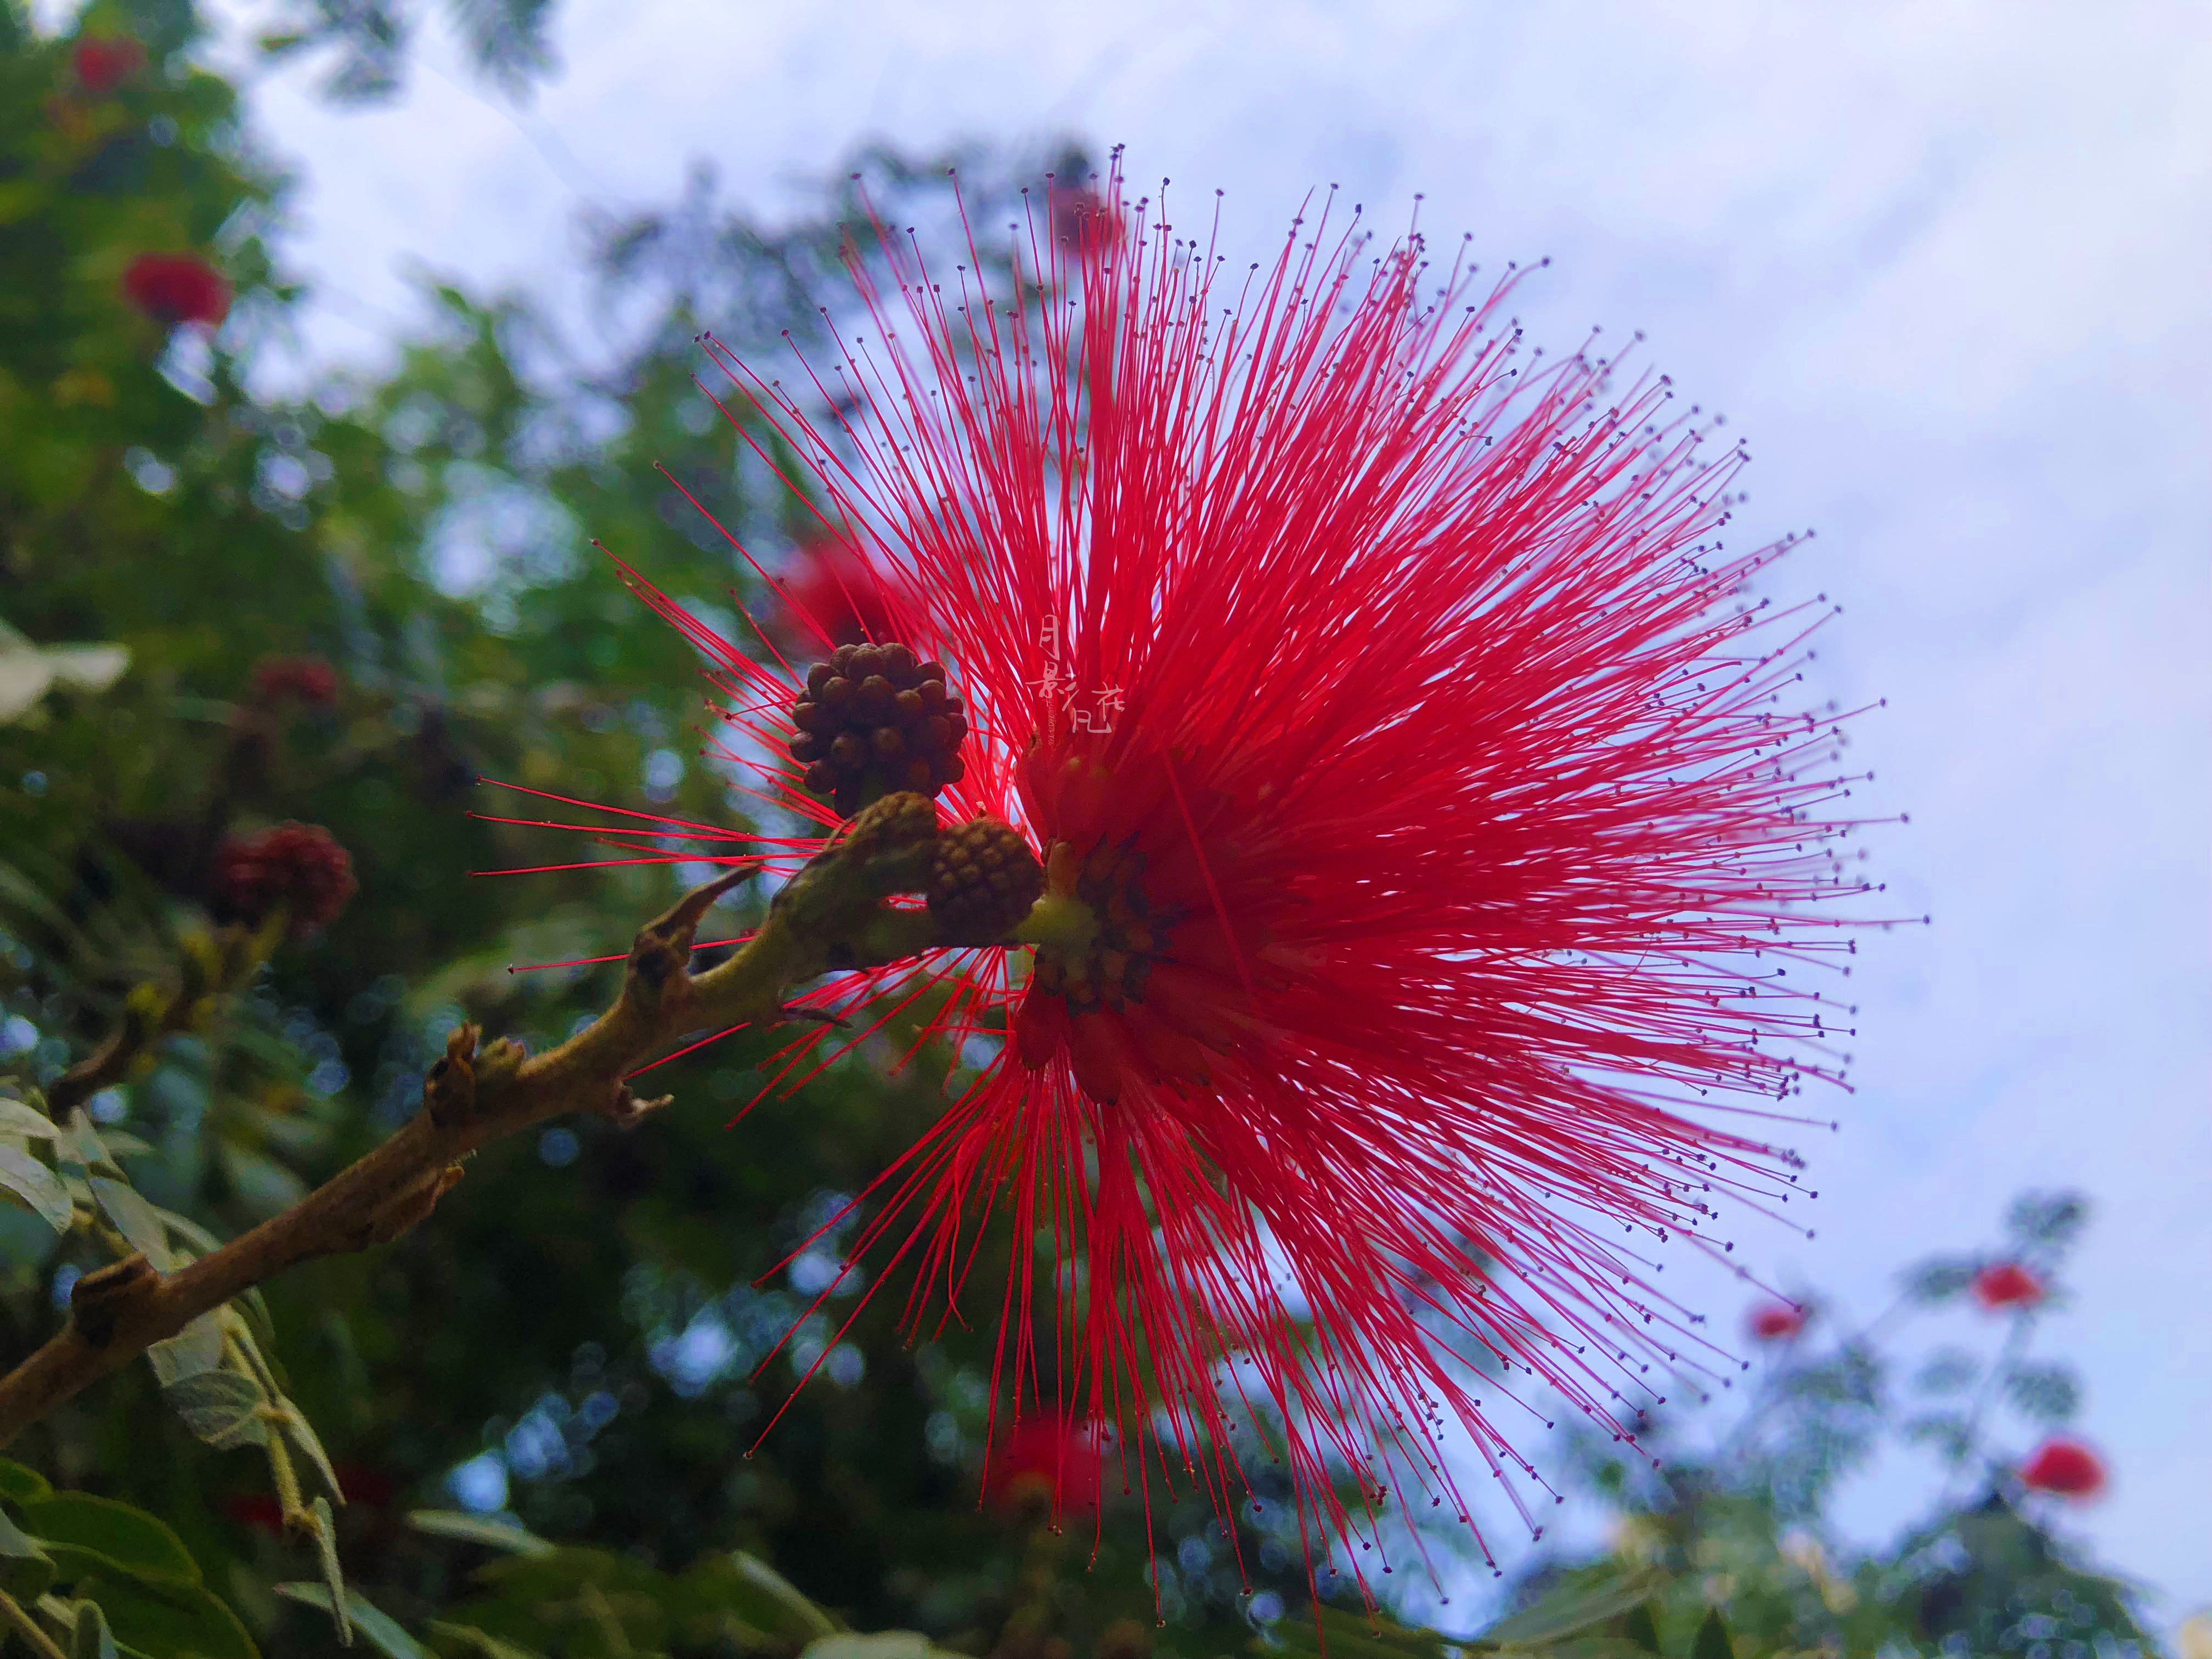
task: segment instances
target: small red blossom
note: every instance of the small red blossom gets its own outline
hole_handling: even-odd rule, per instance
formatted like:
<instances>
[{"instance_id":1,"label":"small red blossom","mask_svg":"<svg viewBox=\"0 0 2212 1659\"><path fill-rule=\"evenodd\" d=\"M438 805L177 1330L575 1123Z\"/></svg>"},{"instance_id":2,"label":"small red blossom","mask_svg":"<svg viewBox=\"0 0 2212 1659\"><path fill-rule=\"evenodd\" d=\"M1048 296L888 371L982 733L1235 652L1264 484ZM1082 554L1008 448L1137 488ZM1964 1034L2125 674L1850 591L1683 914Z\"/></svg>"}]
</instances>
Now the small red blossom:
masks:
<instances>
[{"instance_id":1,"label":"small red blossom","mask_svg":"<svg viewBox=\"0 0 2212 1659\"><path fill-rule=\"evenodd\" d=\"M1806 1323L1806 1312L1802 1307L1783 1302L1771 1302L1754 1308L1747 1316L1747 1327L1752 1335L1764 1342L1795 1337L1802 1332Z\"/></svg>"},{"instance_id":2,"label":"small red blossom","mask_svg":"<svg viewBox=\"0 0 2212 1659\"><path fill-rule=\"evenodd\" d=\"M1018 1515L1030 1510L1043 1510L1056 1522L1065 1516L1093 1513L1099 1506L1101 1460L1097 1434L1049 1416L1027 1418L1014 1426L987 1455L984 1489L985 1502L1003 1514Z\"/></svg>"},{"instance_id":3,"label":"small red blossom","mask_svg":"<svg viewBox=\"0 0 2212 1659\"><path fill-rule=\"evenodd\" d=\"M276 703L290 699L313 707L328 707L337 702L340 682L336 670L325 659L313 655L264 657L254 665L253 679L257 696L264 702Z\"/></svg>"},{"instance_id":4,"label":"small red blossom","mask_svg":"<svg viewBox=\"0 0 2212 1659\"><path fill-rule=\"evenodd\" d=\"M142 43L128 36L86 37L77 43L71 52L71 70L76 83L86 93L99 96L111 92L137 74L146 64L147 54Z\"/></svg>"},{"instance_id":5,"label":"small red blossom","mask_svg":"<svg viewBox=\"0 0 2212 1659\"><path fill-rule=\"evenodd\" d=\"M2087 1499L2100 1493L2108 1480L2104 1464L2094 1451L2078 1440L2060 1437L2046 1440L2031 1454L2017 1471L2022 1485L2032 1490L2048 1492L2069 1498Z\"/></svg>"},{"instance_id":6,"label":"small red blossom","mask_svg":"<svg viewBox=\"0 0 2212 1659\"><path fill-rule=\"evenodd\" d=\"M886 578L847 542L826 536L802 543L780 585L785 623L783 634L800 652L825 656L833 647L880 642L890 639L891 611Z\"/></svg>"},{"instance_id":7,"label":"small red blossom","mask_svg":"<svg viewBox=\"0 0 2212 1659\"><path fill-rule=\"evenodd\" d=\"M1009 299L879 237L890 281L856 264L869 338L794 376L708 349L816 473L823 510L884 579L887 635L945 669L966 714L963 774L943 790L949 819L1002 818L1028 839L1048 878L1022 950L950 951L804 993L808 1006L933 995L934 1029L957 1041L1006 1021L1011 1040L909 1152L870 1188L855 1248L914 1270L914 1310L962 1293L986 1217L1021 1242L988 1296L1009 1310L995 1379L1004 1398L1091 1433L1091 1459L1148 1504L1189 1492L1227 1513L1255 1502L1249 1470L1279 1450L1316 1571L1338 1561L1365 1583L1375 1504L1473 1517L1461 1471L1484 1467L1528 1525L1541 1473L1513 1446L1484 1367L1546 1383L1615 1437L1633 1443L1643 1413L1726 1359L1649 1276L1661 1240L1720 1256L1715 1205L1800 1198L1794 1155L1757 1137L1814 1079L1847 1017L1813 971L1849 951L1836 902L1869 890L1841 860L1838 716L1792 703L1820 607L1774 608L1749 592L1791 542L1739 548L1727 529L1744 459L1657 376L1595 350L1535 362L1505 314L1512 288L1413 238L1381 248L1359 228L1300 221L1270 268L1231 271L1146 203L1127 206L1117 173L1095 206L1118 233L1061 237L1056 191L1014 234L1013 264L1042 267ZM629 570L640 592L715 662L740 766L780 757L763 795L830 833L841 816L807 794L790 726L796 673L763 668ZM731 836L724 856L792 868L824 842ZM787 1079L811 1075L819 1031L786 1049Z\"/></svg>"},{"instance_id":8,"label":"small red blossom","mask_svg":"<svg viewBox=\"0 0 2212 1659\"><path fill-rule=\"evenodd\" d=\"M396 1491L389 1475L378 1467L357 1462L341 1462L333 1468L340 1491L347 1503L376 1510L390 1506ZM222 1500L223 1512L235 1523L276 1536L283 1535L283 1508L276 1494L268 1492L236 1493Z\"/></svg>"},{"instance_id":9,"label":"small red blossom","mask_svg":"<svg viewBox=\"0 0 2212 1659\"><path fill-rule=\"evenodd\" d=\"M1086 240L1097 241L1109 252L1120 246L1127 228L1118 202L1109 203L1094 186L1055 188L1050 194L1049 222L1052 234L1065 250L1060 263L1072 269L1079 264L1079 251Z\"/></svg>"},{"instance_id":10,"label":"small red blossom","mask_svg":"<svg viewBox=\"0 0 2212 1659\"><path fill-rule=\"evenodd\" d=\"M123 275L121 284L125 298L137 308L167 327L192 322L216 327L227 316L234 294L230 283L208 263L191 254L146 253L134 258Z\"/></svg>"},{"instance_id":11,"label":"small red blossom","mask_svg":"<svg viewBox=\"0 0 2212 1659\"><path fill-rule=\"evenodd\" d=\"M349 855L326 829L289 822L261 831L226 839L216 851L214 891L221 908L249 922L257 923L281 905L289 912L292 935L303 938L335 921L357 890Z\"/></svg>"},{"instance_id":12,"label":"small red blossom","mask_svg":"<svg viewBox=\"0 0 2212 1659\"><path fill-rule=\"evenodd\" d=\"M2007 1261L1985 1266L1975 1273L1969 1286L1973 1297L1982 1307L1991 1310L2008 1307L2032 1307L2040 1303L2046 1292L2042 1281L2028 1269L2017 1262Z\"/></svg>"}]
</instances>

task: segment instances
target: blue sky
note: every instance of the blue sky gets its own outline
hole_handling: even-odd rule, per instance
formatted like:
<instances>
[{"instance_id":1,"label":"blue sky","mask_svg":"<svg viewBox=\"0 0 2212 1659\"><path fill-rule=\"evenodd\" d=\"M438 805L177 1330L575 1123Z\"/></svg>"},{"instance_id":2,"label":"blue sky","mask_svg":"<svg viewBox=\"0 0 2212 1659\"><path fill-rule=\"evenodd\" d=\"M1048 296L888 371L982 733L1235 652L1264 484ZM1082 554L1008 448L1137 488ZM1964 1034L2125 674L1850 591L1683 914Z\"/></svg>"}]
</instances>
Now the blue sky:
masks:
<instances>
[{"instance_id":1,"label":"blue sky","mask_svg":"<svg viewBox=\"0 0 2212 1659\"><path fill-rule=\"evenodd\" d=\"M1811 1244L1776 1229L1746 1242L1763 1271L1870 1314L1904 1260L1992 1238L2007 1199L2023 1187L2083 1186L2101 1206L2044 1348L2087 1373L2086 1433L2111 1455L2116 1489L2076 1522L2107 1556L2164 1589L2163 1623L2212 1597L2212 12L2200 4L1894 3L1826 4L1148 0L1059 9L1015 0L869 0L744 9L686 0L564 0L557 34L567 70L525 110L486 100L433 37L404 105L364 114L326 109L297 68L258 79L259 131L304 176L294 259L321 288L301 343L312 360L373 359L417 306L410 271L525 283L575 264L574 210L670 199L692 157L711 157L732 194L770 211L860 139L1039 141L1061 130L1129 145L1133 177L1172 176L1192 199L1221 186L1236 234L1267 244L1308 189L1337 181L1389 228L1424 193L1425 226L1474 232L1481 258L1554 261L1520 307L1537 337L1571 348L1590 323L1648 331L1651 359L1752 440L1750 532L1818 527L1788 581L1846 603L1820 653L1818 696L1889 702L1856 732L1875 808L1912 814L1875 846L1901 909L1936 918L1862 952L1856 1094L1833 1102L1844 1131L1813 1148L1823 1216ZM1856 1484L1844 1516L1869 1537L1905 1520L1928 1483L1892 1466ZM1716 1280L1697 1299L1733 1319L1743 1291ZM218 5L243 30L263 14Z\"/></svg>"}]
</instances>

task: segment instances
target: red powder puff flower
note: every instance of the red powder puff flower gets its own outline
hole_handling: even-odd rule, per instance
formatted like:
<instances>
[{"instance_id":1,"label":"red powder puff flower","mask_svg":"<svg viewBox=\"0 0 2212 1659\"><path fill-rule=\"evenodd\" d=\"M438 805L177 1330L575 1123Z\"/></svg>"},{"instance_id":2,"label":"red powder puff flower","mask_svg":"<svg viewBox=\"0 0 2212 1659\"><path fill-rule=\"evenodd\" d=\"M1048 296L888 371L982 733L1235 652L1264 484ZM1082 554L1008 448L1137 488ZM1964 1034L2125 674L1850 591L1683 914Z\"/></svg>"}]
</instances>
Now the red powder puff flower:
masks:
<instances>
[{"instance_id":1,"label":"red powder puff flower","mask_svg":"<svg viewBox=\"0 0 2212 1659\"><path fill-rule=\"evenodd\" d=\"M1970 1285L1972 1295L1984 1309L1994 1310L2012 1306L2032 1307L2042 1301L2045 1293L2042 1281L2020 1263L2008 1261L1986 1266L1975 1273Z\"/></svg>"},{"instance_id":2,"label":"red powder puff flower","mask_svg":"<svg viewBox=\"0 0 2212 1659\"><path fill-rule=\"evenodd\" d=\"M1074 1428L1054 1416L1025 1418L1001 1439L986 1461L985 1501L1005 1515L1018 1515L1032 1510L1044 1510L1055 1523L1066 1515L1095 1512L1099 1504L1100 1448L1095 1431Z\"/></svg>"},{"instance_id":3,"label":"red powder puff flower","mask_svg":"<svg viewBox=\"0 0 2212 1659\"><path fill-rule=\"evenodd\" d=\"M1060 262L1063 268L1079 268L1082 246L1088 240L1098 241L1108 253L1118 248L1127 228L1117 199L1111 204L1093 187L1056 188L1048 193L1049 221L1052 236L1064 247Z\"/></svg>"},{"instance_id":4,"label":"red powder puff flower","mask_svg":"<svg viewBox=\"0 0 2212 1659\"><path fill-rule=\"evenodd\" d=\"M216 851L214 891L220 908L249 922L258 923L280 905L289 911L291 934L303 938L334 921L357 890L349 855L325 828L289 822L262 831L225 840Z\"/></svg>"},{"instance_id":5,"label":"red powder puff flower","mask_svg":"<svg viewBox=\"0 0 2212 1659\"><path fill-rule=\"evenodd\" d=\"M898 238L881 239L896 289L860 270L866 331L794 380L710 350L818 472L826 512L896 584L888 631L952 679L970 728L949 813L1008 819L1046 862L1048 887L1011 949L951 951L817 988L816 1006L945 988L938 1030L963 1038L1010 1018L1012 1040L869 1196L860 1243L915 1269L917 1302L959 1294L991 1211L1010 1222L999 1384L1099 1430L1097 1474L1154 1501L1195 1490L1229 1514L1262 1490L1291 1493L1316 1572L1383 1564L1378 1513L1471 1515L1468 1474L1492 1474L1526 1522L1533 1468L1505 1430L1540 1383L1625 1441L1644 1408L1728 1362L1694 1318L1653 1288L1652 1250L1669 1239L1719 1255L1716 1211L1798 1197L1794 1158L1756 1138L1844 1035L1812 970L1850 949L1830 902L1865 890L1838 862L1837 718L1792 704L1817 606L1771 610L1752 587L1786 544L1723 546L1741 451L1717 447L1663 379L1585 352L1544 363L1499 319L1510 289L1413 239L1385 249L1325 211L1248 275L1120 190L1104 191L1127 235L1055 240L1049 197L1018 234L1014 262L1039 274L1002 300L974 273L922 271ZM789 752L793 682L749 660L630 572L642 592L716 660L744 765ZM781 805L832 825L788 760L767 786ZM780 839L736 856L784 864L822 845ZM808 1075L818 1033L794 1039L787 1078ZM1036 1270L1038 1237L1056 1238L1063 1267Z\"/></svg>"},{"instance_id":6,"label":"red powder puff flower","mask_svg":"<svg viewBox=\"0 0 2212 1659\"><path fill-rule=\"evenodd\" d=\"M1771 1302L1755 1307L1747 1316L1747 1324L1751 1334L1764 1342L1794 1337L1802 1332L1806 1323L1806 1316L1802 1308L1785 1303Z\"/></svg>"},{"instance_id":7,"label":"red powder puff flower","mask_svg":"<svg viewBox=\"0 0 2212 1659\"><path fill-rule=\"evenodd\" d=\"M71 53L71 67L75 80L82 90L95 96L109 93L138 73L146 63L146 52L140 41L127 36L88 37L78 41Z\"/></svg>"},{"instance_id":8,"label":"red powder puff flower","mask_svg":"<svg viewBox=\"0 0 2212 1659\"><path fill-rule=\"evenodd\" d=\"M827 535L803 542L779 585L786 624L782 635L802 651L824 656L835 646L888 641L891 616L885 577L846 542Z\"/></svg>"},{"instance_id":9,"label":"red powder puff flower","mask_svg":"<svg viewBox=\"0 0 2212 1659\"><path fill-rule=\"evenodd\" d=\"M374 1466L347 1462L334 1468L341 1493L348 1504L380 1509L391 1505L395 1490L390 1476ZM222 1500L222 1511L235 1523L276 1536L283 1535L283 1507L276 1494L266 1492L236 1493Z\"/></svg>"},{"instance_id":10,"label":"red powder puff flower","mask_svg":"<svg viewBox=\"0 0 2212 1659\"><path fill-rule=\"evenodd\" d=\"M327 707L337 702L340 683L336 671L327 660L317 655L264 657L256 663L252 672L256 695L262 702L274 703L291 699L310 706Z\"/></svg>"},{"instance_id":11,"label":"red powder puff flower","mask_svg":"<svg viewBox=\"0 0 2212 1659\"><path fill-rule=\"evenodd\" d=\"M2023 1486L2032 1490L2045 1491L2070 1498L2087 1499L2101 1492L2108 1478L2103 1463L2094 1452L2079 1441L2062 1437L2045 1440L2021 1465L2017 1474Z\"/></svg>"},{"instance_id":12,"label":"red powder puff flower","mask_svg":"<svg viewBox=\"0 0 2212 1659\"><path fill-rule=\"evenodd\" d=\"M233 294L229 283L208 264L193 255L149 253L136 257L125 271L120 286L130 304L167 327L191 322L218 326L228 314Z\"/></svg>"}]
</instances>

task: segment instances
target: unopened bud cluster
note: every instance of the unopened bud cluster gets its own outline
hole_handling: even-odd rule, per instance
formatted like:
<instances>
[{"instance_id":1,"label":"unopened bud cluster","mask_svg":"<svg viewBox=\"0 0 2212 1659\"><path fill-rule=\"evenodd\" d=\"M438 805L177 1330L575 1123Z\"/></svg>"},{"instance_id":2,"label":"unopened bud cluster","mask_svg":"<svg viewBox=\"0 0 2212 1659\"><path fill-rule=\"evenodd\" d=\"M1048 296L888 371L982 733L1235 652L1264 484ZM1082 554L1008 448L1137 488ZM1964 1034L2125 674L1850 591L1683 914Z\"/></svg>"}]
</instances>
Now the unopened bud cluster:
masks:
<instances>
[{"instance_id":1,"label":"unopened bud cluster","mask_svg":"<svg viewBox=\"0 0 2212 1659\"><path fill-rule=\"evenodd\" d=\"M937 836L928 907L949 942L985 944L1000 939L1028 915L1044 888L1044 868L1021 835L1008 824L994 818L982 818L943 830Z\"/></svg>"},{"instance_id":2,"label":"unopened bud cluster","mask_svg":"<svg viewBox=\"0 0 2212 1659\"><path fill-rule=\"evenodd\" d=\"M799 732L790 744L791 758L805 768L803 782L810 792L830 800L841 816L849 817L871 800L889 793L908 791L928 797L965 775L958 749L969 729L962 701L948 693L942 664L918 660L908 646L891 644L839 647L828 662L816 664L808 674L805 691L793 705L793 719Z\"/></svg>"}]
</instances>

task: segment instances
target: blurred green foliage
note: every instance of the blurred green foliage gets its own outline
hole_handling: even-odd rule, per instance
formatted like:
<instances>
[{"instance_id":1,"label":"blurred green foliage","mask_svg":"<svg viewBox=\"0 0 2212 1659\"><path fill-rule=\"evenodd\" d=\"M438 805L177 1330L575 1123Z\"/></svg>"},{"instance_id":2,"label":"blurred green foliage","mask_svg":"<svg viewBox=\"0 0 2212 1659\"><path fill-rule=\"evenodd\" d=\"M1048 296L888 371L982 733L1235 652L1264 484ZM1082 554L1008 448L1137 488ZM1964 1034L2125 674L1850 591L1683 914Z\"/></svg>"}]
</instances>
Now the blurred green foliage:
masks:
<instances>
[{"instance_id":1,"label":"blurred green foliage","mask_svg":"<svg viewBox=\"0 0 2212 1659\"><path fill-rule=\"evenodd\" d=\"M594 537L732 641L775 602L685 491L772 565L803 536L807 510L692 383L702 326L745 349L820 337L817 296L838 270L856 172L903 217L947 211L944 166L866 154L797 222L769 228L719 206L703 174L669 210L595 224L594 270L625 343L585 357L526 299L442 288L391 372L271 397L253 379L301 293L281 264L284 181L259 161L233 88L195 63L199 19L179 0L98 4L57 38L0 0L0 622L9 717L0 727L0 1065L26 1102L133 1018L150 1032L137 1067L59 1127L0 1101L0 1356L11 1364L56 1329L70 1280L132 1246L190 1256L277 1212L402 1121L457 1020L551 1044L611 996L610 954L684 884L677 847L640 858L536 823L577 812L478 778L715 826L756 822L742 777L698 753L708 708L693 651L624 590ZM840 1240L805 1241L909 1143L956 1065L941 1052L893 1073L896 1029L788 1095L763 1090L771 1038L747 1031L659 1073L680 1104L634 1134L575 1122L487 1150L429 1223L388 1249L296 1269L153 1364L122 1371L36 1426L0 1468L0 1583L70 1652L332 1652L339 1601L369 1651L447 1655L789 1654L900 1659L939 1649L1022 1659L1312 1645L1378 1659L1446 1645L1340 1603L1310 1623L1297 1535L1285 1518L1228 1540L1202 1501L1045 1526L1031 1497L978 1493L994 1330L952 1323L909 1341L893 1294L853 1310L855 1275L817 1309ZM2087 1571L2006 1482L1993 1422L2063 1422L2076 1403L2070 1376L2025 1354L1940 1358L1900 1393L1872 1334L1791 1351L1720 1455L1675 1456L1657 1476L1586 1444L1578 1466L1624 1520L1613 1553L1534 1571L1498 1649L1567 1652L2008 1651L2142 1642L2124 1589ZM361 894L320 936L283 943L223 932L211 860L222 837L288 819L326 825L351 853ZM1936 1448L1954 1486L1896 1551L1862 1559L1821 1528L1835 1482L1898 1430ZM144 252L193 252L224 272L239 296L220 333L162 325L124 299L121 273ZM404 17L316 0L279 47L339 46L344 95L392 85ZM543 65L542 5L457 9L498 74ZM2027 1208L2007 1247L2057 1267L2079 1207ZM87 86L75 47L124 34L148 50L116 85ZM318 657L337 672L329 702L270 690L258 664ZM281 1535L272 1480L331 1507L322 1540ZM1010 200L1017 170L975 155L962 177L979 219ZM1910 1282L1916 1306L1957 1298L1972 1264L1932 1263ZM763 897L741 890L705 931L742 932Z\"/></svg>"}]
</instances>

